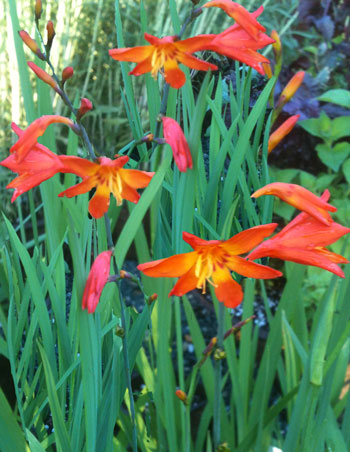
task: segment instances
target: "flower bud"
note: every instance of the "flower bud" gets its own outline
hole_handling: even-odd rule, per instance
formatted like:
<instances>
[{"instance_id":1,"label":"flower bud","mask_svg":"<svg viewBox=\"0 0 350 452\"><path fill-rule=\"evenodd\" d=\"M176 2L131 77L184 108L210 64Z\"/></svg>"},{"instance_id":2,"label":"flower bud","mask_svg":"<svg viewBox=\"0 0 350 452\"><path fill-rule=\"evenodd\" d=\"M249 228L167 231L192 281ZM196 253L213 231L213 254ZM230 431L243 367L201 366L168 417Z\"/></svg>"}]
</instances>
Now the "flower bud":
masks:
<instances>
[{"instance_id":1,"label":"flower bud","mask_svg":"<svg viewBox=\"0 0 350 452\"><path fill-rule=\"evenodd\" d=\"M128 272L124 270L120 270L120 271L119 275L121 279L131 279L131 276L129 272L128 274Z\"/></svg>"},{"instance_id":2,"label":"flower bud","mask_svg":"<svg viewBox=\"0 0 350 452\"><path fill-rule=\"evenodd\" d=\"M270 79L273 76L271 67L270 63L264 63L263 61L262 66L263 68L266 76Z\"/></svg>"},{"instance_id":3,"label":"flower bud","mask_svg":"<svg viewBox=\"0 0 350 452\"><path fill-rule=\"evenodd\" d=\"M77 120L79 120L89 111L93 108L91 101L85 98L83 98L82 100L81 98L81 103L79 109L77 113Z\"/></svg>"},{"instance_id":4,"label":"flower bud","mask_svg":"<svg viewBox=\"0 0 350 452\"><path fill-rule=\"evenodd\" d=\"M150 142L152 142L154 138L154 135L152 133L145 135L141 140L141 142L145 143Z\"/></svg>"},{"instance_id":5,"label":"flower bud","mask_svg":"<svg viewBox=\"0 0 350 452\"><path fill-rule=\"evenodd\" d=\"M293 76L286 86L282 92L278 101L277 104L276 108L283 106L291 99L299 88L303 81L305 75L305 71L299 71Z\"/></svg>"},{"instance_id":6,"label":"flower bud","mask_svg":"<svg viewBox=\"0 0 350 452\"><path fill-rule=\"evenodd\" d=\"M35 40L31 38L27 32L23 30L19 31L19 33L22 40L32 52L38 56L41 60L45 61L45 56L40 50L38 45Z\"/></svg>"},{"instance_id":7,"label":"flower bud","mask_svg":"<svg viewBox=\"0 0 350 452\"><path fill-rule=\"evenodd\" d=\"M74 75L74 71L72 67L68 66L69 67L64 68L62 72L62 83L64 86L64 83Z\"/></svg>"},{"instance_id":8,"label":"flower bud","mask_svg":"<svg viewBox=\"0 0 350 452\"><path fill-rule=\"evenodd\" d=\"M45 71L41 68L37 66L34 62L27 62L27 63L31 70L35 73L37 77L50 86L57 92L58 92L59 86L58 88L57 84L53 78Z\"/></svg>"},{"instance_id":9,"label":"flower bud","mask_svg":"<svg viewBox=\"0 0 350 452\"><path fill-rule=\"evenodd\" d=\"M150 305L155 301L156 301L158 297L157 293L156 293L152 294L152 295L148 297L147 302L148 305Z\"/></svg>"},{"instance_id":10,"label":"flower bud","mask_svg":"<svg viewBox=\"0 0 350 452\"><path fill-rule=\"evenodd\" d=\"M226 358L226 353L224 349L218 347L215 351L214 354L214 359L216 360L220 360Z\"/></svg>"},{"instance_id":11,"label":"flower bud","mask_svg":"<svg viewBox=\"0 0 350 452\"><path fill-rule=\"evenodd\" d=\"M301 115L295 115L293 116L292 116L284 122L283 122L281 126L276 129L271 135L269 138L268 143L268 153L269 153L282 141L285 136L289 134L294 127L300 116Z\"/></svg>"},{"instance_id":12,"label":"flower bud","mask_svg":"<svg viewBox=\"0 0 350 452\"><path fill-rule=\"evenodd\" d=\"M210 341L207 347L204 350L202 355L209 356L212 351L214 347L217 343L217 337L213 337Z\"/></svg>"},{"instance_id":13,"label":"flower bud","mask_svg":"<svg viewBox=\"0 0 350 452\"><path fill-rule=\"evenodd\" d=\"M42 13L42 1L40 0L36 0L35 7L35 19L37 22L40 18Z\"/></svg>"},{"instance_id":14,"label":"flower bud","mask_svg":"<svg viewBox=\"0 0 350 452\"><path fill-rule=\"evenodd\" d=\"M271 33L271 38L275 40L275 41L272 45L275 56L277 62L279 61L282 55L282 46L280 38L276 30L273 30Z\"/></svg>"},{"instance_id":15,"label":"flower bud","mask_svg":"<svg viewBox=\"0 0 350 452\"><path fill-rule=\"evenodd\" d=\"M115 332L117 336L123 338L125 334L124 328L120 327L122 326L117 325L116 328Z\"/></svg>"},{"instance_id":16,"label":"flower bud","mask_svg":"<svg viewBox=\"0 0 350 452\"><path fill-rule=\"evenodd\" d=\"M51 49L52 44L55 34L54 26L52 21L48 21L46 26L47 32L47 42L46 47L49 49Z\"/></svg>"},{"instance_id":17,"label":"flower bud","mask_svg":"<svg viewBox=\"0 0 350 452\"><path fill-rule=\"evenodd\" d=\"M179 389L177 390L176 390L175 394L186 406L188 402L187 394L183 391Z\"/></svg>"}]
</instances>

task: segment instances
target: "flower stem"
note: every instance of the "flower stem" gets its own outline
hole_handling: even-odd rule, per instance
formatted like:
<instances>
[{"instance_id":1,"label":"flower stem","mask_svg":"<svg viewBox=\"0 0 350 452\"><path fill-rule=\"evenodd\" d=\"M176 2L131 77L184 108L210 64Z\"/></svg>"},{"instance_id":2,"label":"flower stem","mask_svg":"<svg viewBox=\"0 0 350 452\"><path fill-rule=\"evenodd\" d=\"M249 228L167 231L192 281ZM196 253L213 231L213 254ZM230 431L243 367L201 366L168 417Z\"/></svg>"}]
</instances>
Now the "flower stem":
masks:
<instances>
[{"instance_id":1,"label":"flower stem","mask_svg":"<svg viewBox=\"0 0 350 452\"><path fill-rule=\"evenodd\" d=\"M123 346L123 355L124 361L125 373L129 395L130 403L130 410L132 425L132 446L133 452L137 452L137 428L135 420L135 407L133 394L131 381L131 377L130 364L128 350L128 344L126 330L125 308L124 304L124 300L121 289L121 279L117 278L116 282L118 289L120 302L121 314L121 325L124 331L124 334L122 338ZM113 248L114 245L112 235L109 218L107 214L104 215L107 240L109 249ZM119 272L115 257L113 260L113 265L115 274L119 274Z\"/></svg>"},{"instance_id":2,"label":"flower stem","mask_svg":"<svg viewBox=\"0 0 350 452\"><path fill-rule=\"evenodd\" d=\"M215 362L214 377L215 381L214 394L214 404L213 427L214 445L216 449L220 443L221 433L221 369L221 359L216 359ZM225 307L223 303L219 303L218 316L217 343L219 349L223 347L224 333L224 323Z\"/></svg>"}]
</instances>

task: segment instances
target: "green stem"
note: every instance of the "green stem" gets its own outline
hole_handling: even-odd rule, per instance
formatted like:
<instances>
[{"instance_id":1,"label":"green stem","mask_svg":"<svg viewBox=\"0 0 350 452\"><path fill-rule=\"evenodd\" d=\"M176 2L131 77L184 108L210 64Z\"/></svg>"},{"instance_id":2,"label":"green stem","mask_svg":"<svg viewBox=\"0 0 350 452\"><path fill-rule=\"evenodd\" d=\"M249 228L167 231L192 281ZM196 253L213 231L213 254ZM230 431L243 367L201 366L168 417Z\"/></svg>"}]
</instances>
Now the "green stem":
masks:
<instances>
[{"instance_id":1,"label":"green stem","mask_svg":"<svg viewBox=\"0 0 350 452\"><path fill-rule=\"evenodd\" d=\"M116 282L118 289L120 302L121 314L121 322L124 333L122 338L123 346L123 355L124 361L125 373L129 395L130 403L130 410L132 425L132 444L133 452L137 452L137 428L135 420L135 406L132 388L131 378L130 363L128 351L128 344L126 330L125 307L121 289L121 280L119 277ZM113 248L114 245L112 235L109 218L107 214L104 215L107 240L109 249ZM115 274L119 273L118 267L115 259L113 259L113 265Z\"/></svg>"},{"instance_id":2,"label":"green stem","mask_svg":"<svg viewBox=\"0 0 350 452\"><path fill-rule=\"evenodd\" d=\"M217 359L215 362L214 377L215 381L214 394L214 403L213 426L214 445L216 449L220 443L221 435L221 359ZM218 323L217 344L219 349L223 347L224 331L224 323L225 307L223 303L219 303L218 316Z\"/></svg>"}]
</instances>

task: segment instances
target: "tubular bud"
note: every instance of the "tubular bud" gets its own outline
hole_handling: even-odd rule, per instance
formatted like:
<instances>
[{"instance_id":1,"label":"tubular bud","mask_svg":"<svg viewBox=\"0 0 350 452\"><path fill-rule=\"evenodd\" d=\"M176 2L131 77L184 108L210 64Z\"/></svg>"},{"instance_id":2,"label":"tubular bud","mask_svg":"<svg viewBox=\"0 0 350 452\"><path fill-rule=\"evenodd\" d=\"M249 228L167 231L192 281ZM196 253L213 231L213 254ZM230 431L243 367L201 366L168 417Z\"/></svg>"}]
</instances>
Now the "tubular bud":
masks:
<instances>
[{"instance_id":1,"label":"tubular bud","mask_svg":"<svg viewBox=\"0 0 350 452\"><path fill-rule=\"evenodd\" d=\"M23 30L21 30L20 32L19 30L19 35L28 48L42 60L45 61L45 56L40 50L38 45L35 40L31 38L27 32Z\"/></svg>"},{"instance_id":2,"label":"tubular bud","mask_svg":"<svg viewBox=\"0 0 350 452\"><path fill-rule=\"evenodd\" d=\"M51 48L52 44L55 34L54 26L52 21L48 21L46 26L47 32L47 42L46 46L49 50Z\"/></svg>"},{"instance_id":3,"label":"tubular bud","mask_svg":"<svg viewBox=\"0 0 350 452\"><path fill-rule=\"evenodd\" d=\"M156 293L152 294L152 295L148 297L147 302L148 305L150 305L155 301L156 301L158 297L157 293Z\"/></svg>"},{"instance_id":4,"label":"tubular bud","mask_svg":"<svg viewBox=\"0 0 350 452\"><path fill-rule=\"evenodd\" d=\"M177 390L176 390L175 394L186 406L188 402L187 394L183 391L179 389Z\"/></svg>"},{"instance_id":5,"label":"tubular bud","mask_svg":"<svg viewBox=\"0 0 350 452\"><path fill-rule=\"evenodd\" d=\"M42 13L42 1L40 0L36 0L35 7L35 19L37 22L40 18Z\"/></svg>"},{"instance_id":6,"label":"tubular bud","mask_svg":"<svg viewBox=\"0 0 350 452\"><path fill-rule=\"evenodd\" d=\"M37 66L34 62L27 62L27 63L31 70L35 73L37 77L50 86L51 86L57 93L59 88L58 88L57 84L53 78L45 71L41 68Z\"/></svg>"},{"instance_id":7,"label":"tubular bud","mask_svg":"<svg viewBox=\"0 0 350 452\"><path fill-rule=\"evenodd\" d=\"M272 45L275 56L277 62L279 61L282 55L282 46L280 38L276 30L273 30L271 33L271 38L275 41Z\"/></svg>"},{"instance_id":8,"label":"tubular bud","mask_svg":"<svg viewBox=\"0 0 350 452\"><path fill-rule=\"evenodd\" d=\"M300 116L301 115L294 115L289 118L279 127L273 132L269 138L268 143L268 153L269 153L282 141L285 136L289 134L294 127Z\"/></svg>"},{"instance_id":9,"label":"tubular bud","mask_svg":"<svg viewBox=\"0 0 350 452\"><path fill-rule=\"evenodd\" d=\"M305 71L299 71L292 77L282 92L278 101L276 108L280 107L286 104L294 95L301 85L303 81L305 75Z\"/></svg>"}]
</instances>

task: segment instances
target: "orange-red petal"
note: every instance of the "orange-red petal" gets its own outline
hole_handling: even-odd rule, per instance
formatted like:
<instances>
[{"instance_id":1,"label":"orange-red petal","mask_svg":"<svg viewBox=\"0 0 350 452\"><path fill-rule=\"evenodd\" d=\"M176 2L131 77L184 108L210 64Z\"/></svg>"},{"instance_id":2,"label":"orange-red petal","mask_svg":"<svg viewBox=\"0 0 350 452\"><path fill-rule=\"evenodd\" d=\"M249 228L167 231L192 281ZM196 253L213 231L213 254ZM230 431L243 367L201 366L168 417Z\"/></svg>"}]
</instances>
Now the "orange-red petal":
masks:
<instances>
[{"instance_id":1,"label":"orange-red petal","mask_svg":"<svg viewBox=\"0 0 350 452\"><path fill-rule=\"evenodd\" d=\"M258 279L270 279L282 276L283 274L279 271L267 266L261 265L238 256L231 256L228 260L226 264L230 270L234 271L239 274L243 276Z\"/></svg>"},{"instance_id":2,"label":"orange-red petal","mask_svg":"<svg viewBox=\"0 0 350 452\"><path fill-rule=\"evenodd\" d=\"M268 224L257 226L241 232L237 234L230 239L222 243L221 247L225 249L228 253L232 255L236 255L243 254L249 251L256 246L265 238L271 235L274 231L277 226L277 222Z\"/></svg>"},{"instance_id":3,"label":"orange-red petal","mask_svg":"<svg viewBox=\"0 0 350 452\"><path fill-rule=\"evenodd\" d=\"M251 197L256 198L263 195L273 195L278 197L283 201L291 205L300 210L304 211L324 224L329 225L332 220L328 212L329 211L333 212L337 211L337 208L329 204L308 190L301 186L293 184L277 182L269 184L253 193Z\"/></svg>"},{"instance_id":4,"label":"orange-red petal","mask_svg":"<svg viewBox=\"0 0 350 452\"><path fill-rule=\"evenodd\" d=\"M169 294L169 297L173 295L178 296L182 296L188 292L195 289L197 286L198 282L198 278L195 273L195 265L193 265L185 274L181 276Z\"/></svg>"},{"instance_id":5,"label":"orange-red petal","mask_svg":"<svg viewBox=\"0 0 350 452\"><path fill-rule=\"evenodd\" d=\"M148 276L153 277L178 277L184 275L195 263L197 259L197 252L189 252L175 255L167 258L161 259L151 262L144 263L137 266L138 269Z\"/></svg>"},{"instance_id":6,"label":"orange-red petal","mask_svg":"<svg viewBox=\"0 0 350 452\"><path fill-rule=\"evenodd\" d=\"M224 303L227 308L235 308L242 302L243 298L243 291L240 285L235 281L233 279L228 269L224 267L222 268L217 266L212 276L213 282L215 286L215 294L219 301Z\"/></svg>"}]
</instances>

